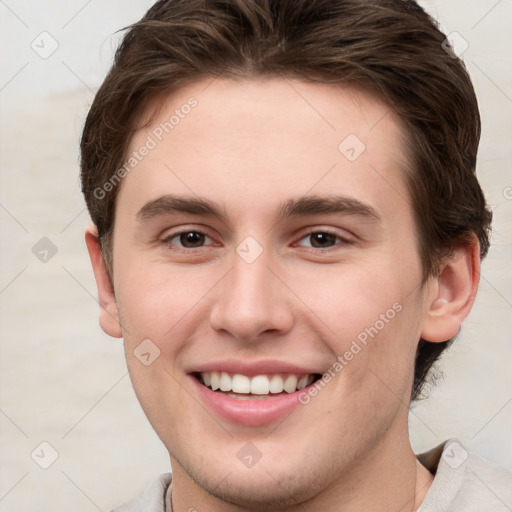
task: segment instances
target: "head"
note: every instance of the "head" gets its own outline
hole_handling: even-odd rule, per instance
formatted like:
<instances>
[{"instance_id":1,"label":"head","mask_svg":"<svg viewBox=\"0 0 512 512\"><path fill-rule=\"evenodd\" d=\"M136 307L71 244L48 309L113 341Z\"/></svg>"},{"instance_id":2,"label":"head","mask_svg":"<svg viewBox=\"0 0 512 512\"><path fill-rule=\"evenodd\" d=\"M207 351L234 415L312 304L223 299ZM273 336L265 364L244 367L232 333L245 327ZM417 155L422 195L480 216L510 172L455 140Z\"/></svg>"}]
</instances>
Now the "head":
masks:
<instances>
[{"instance_id":1,"label":"head","mask_svg":"<svg viewBox=\"0 0 512 512\"><path fill-rule=\"evenodd\" d=\"M82 137L82 187L95 228L86 236L100 293L102 328L113 336L124 336L127 359L135 389L145 411L175 461L204 488L213 487L211 445L221 440L234 461L225 464L226 475L235 467L237 448L250 440L270 462L288 460L275 470L278 481L294 495L305 482L289 469L306 457L312 461L311 490L329 480L314 464L322 459L325 472L336 475L368 454L385 434L391 438L406 422L406 404L419 396L429 369L457 333L475 298L480 259L486 255L491 216L475 174L480 125L477 101L463 63L443 48L445 36L414 1L311 0L158 1L141 21L130 27L89 112ZM246 373L259 373L250 364L271 365L291 361L288 373L336 374L303 406L279 425L241 424L209 415L193 398L199 373L214 370L215 364L247 364ZM312 418L321 413L332 418L323 443L311 453ZM220 489L227 496L249 496L243 473ZM146 368L135 355L144 339L158 357ZM330 459L332 444L343 447L344 456ZM354 439L371 417L377 426ZM188 434L196 446L182 449ZM251 489L268 484L262 477ZM185 418L172 415L186 410Z\"/></svg>"}]
</instances>

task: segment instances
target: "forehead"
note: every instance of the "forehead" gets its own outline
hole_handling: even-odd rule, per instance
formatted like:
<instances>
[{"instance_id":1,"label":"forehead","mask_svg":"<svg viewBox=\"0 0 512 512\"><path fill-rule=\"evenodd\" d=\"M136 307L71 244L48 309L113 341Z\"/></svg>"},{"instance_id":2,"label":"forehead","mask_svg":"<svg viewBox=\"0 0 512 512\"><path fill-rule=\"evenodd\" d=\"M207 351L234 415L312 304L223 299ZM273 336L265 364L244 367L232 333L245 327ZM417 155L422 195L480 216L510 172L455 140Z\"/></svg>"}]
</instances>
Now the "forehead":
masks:
<instances>
[{"instance_id":1,"label":"forehead","mask_svg":"<svg viewBox=\"0 0 512 512\"><path fill-rule=\"evenodd\" d=\"M238 146L251 135L268 136L267 141L278 138L283 141L287 133L293 136L325 136L325 147L337 149L339 138L349 133L359 136L361 140L368 140L372 133L372 142L379 143L383 134L392 138L400 133L401 125L400 119L388 105L371 91L344 84L326 84L315 82L306 82L284 77L257 77L248 79L236 79L206 78L181 88L171 94L155 96L148 106L140 124L143 128L138 130L132 140L132 148L147 135L156 131L157 139L164 138L169 142L173 139L178 140L180 132L187 137L192 127L195 139L206 133L210 139L214 134L216 140L226 142L229 136ZM233 133L236 128L244 128L241 132ZM280 131L285 126L286 132ZM160 129L164 132L158 136ZM305 146L302 151L309 150Z\"/></svg>"},{"instance_id":2,"label":"forehead","mask_svg":"<svg viewBox=\"0 0 512 512\"><path fill-rule=\"evenodd\" d=\"M136 207L166 192L206 197L215 195L218 202L234 209L249 205L267 211L275 201L311 192L316 194L341 193L378 205L388 200L408 202L404 174L405 162L402 139L403 129L399 119L389 107L369 92L345 86L310 83L284 78L269 78L230 80L209 78L189 85L165 97L155 98L146 111L146 117L132 139L128 156L138 152L145 146L150 147L125 178L118 201L128 198Z\"/></svg>"}]
</instances>

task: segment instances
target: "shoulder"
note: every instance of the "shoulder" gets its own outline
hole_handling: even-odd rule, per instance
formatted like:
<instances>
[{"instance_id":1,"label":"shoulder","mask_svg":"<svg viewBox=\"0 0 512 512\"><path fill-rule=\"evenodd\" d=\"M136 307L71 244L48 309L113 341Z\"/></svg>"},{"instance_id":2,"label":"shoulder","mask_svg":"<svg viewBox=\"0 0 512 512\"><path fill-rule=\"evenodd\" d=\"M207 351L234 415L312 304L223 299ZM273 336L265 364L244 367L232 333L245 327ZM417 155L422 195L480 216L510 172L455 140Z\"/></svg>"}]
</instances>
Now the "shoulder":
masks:
<instances>
[{"instance_id":1,"label":"shoulder","mask_svg":"<svg viewBox=\"0 0 512 512\"><path fill-rule=\"evenodd\" d=\"M419 460L435 475L434 480L425 499L418 512L480 512L484 510L488 512L510 512L512 508L512 471L498 466L491 462L467 450L459 440L451 439L426 453L418 456Z\"/></svg>"},{"instance_id":2,"label":"shoulder","mask_svg":"<svg viewBox=\"0 0 512 512\"><path fill-rule=\"evenodd\" d=\"M165 504L166 500L166 494L170 488L171 478L171 473L166 473L161 475L148 486L142 496L125 503L114 509L110 512L165 512L166 510Z\"/></svg>"}]
</instances>

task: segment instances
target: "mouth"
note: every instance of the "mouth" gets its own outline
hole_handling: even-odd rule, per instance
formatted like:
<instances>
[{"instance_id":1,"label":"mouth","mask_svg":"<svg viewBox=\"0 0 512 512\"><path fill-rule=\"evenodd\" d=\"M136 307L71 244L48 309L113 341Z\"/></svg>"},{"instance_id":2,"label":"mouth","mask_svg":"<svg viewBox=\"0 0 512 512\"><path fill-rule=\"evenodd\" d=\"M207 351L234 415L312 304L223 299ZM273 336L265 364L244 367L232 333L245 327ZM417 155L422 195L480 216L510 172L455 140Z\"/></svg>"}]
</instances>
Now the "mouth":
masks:
<instances>
[{"instance_id":1,"label":"mouth","mask_svg":"<svg viewBox=\"0 0 512 512\"><path fill-rule=\"evenodd\" d=\"M321 378L321 374L284 374L280 373L272 374L264 374L252 376L244 375L239 373L235 374L223 371L213 371L209 372L202 372L193 374L197 381L203 386L216 393L240 400L266 400L292 394L302 390L315 382Z\"/></svg>"},{"instance_id":2,"label":"mouth","mask_svg":"<svg viewBox=\"0 0 512 512\"><path fill-rule=\"evenodd\" d=\"M242 427L262 427L278 421L282 421L303 404L301 398L322 376L310 367L277 360L244 361L231 359L206 363L205 365L193 368L188 374L190 385L209 412L217 418ZM295 418L302 418L300 413Z\"/></svg>"}]
</instances>

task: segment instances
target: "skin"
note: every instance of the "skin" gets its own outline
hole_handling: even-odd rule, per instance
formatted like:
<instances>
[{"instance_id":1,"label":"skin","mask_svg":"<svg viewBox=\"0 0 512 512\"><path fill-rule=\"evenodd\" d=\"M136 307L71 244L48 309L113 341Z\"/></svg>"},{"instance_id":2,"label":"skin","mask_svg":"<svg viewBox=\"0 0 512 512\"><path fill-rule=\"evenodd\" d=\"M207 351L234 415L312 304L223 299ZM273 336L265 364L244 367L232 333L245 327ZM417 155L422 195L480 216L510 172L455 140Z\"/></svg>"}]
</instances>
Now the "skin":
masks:
<instances>
[{"instance_id":1,"label":"skin","mask_svg":"<svg viewBox=\"0 0 512 512\"><path fill-rule=\"evenodd\" d=\"M127 362L134 388L148 418L169 452L173 471L173 511L318 511L417 511L430 485L433 476L419 464L410 446L407 422L416 347L420 336L435 343L453 337L472 306L477 287L479 266L478 243L456 248L442 265L440 275L423 282L412 211L407 190L400 120L381 101L361 90L273 78L260 79L199 81L153 103L146 116L152 122L133 136L131 152L140 147L155 128L193 95L199 103L124 179L117 199L113 245L113 280L109 281L93 225L85 235L98 286L101 326L110 336L123 337ZM241 426L217 417L205 408L190 381L189 371L200 364L229 358L247 361L266 359L291 362L321 373L327 371L363 330L372 325L397 302L403 309L306 405L298 407L285 420L258 427ZM287 199L335 194L357 200L374 209L380 220L344 213L310 214L279 219L279 208ZM207 199L218 204L226 218L170 211L141 221L137 214L146 204L166 194ZM349 133L363 141L367 149L352 163L337 148ZM264 249L250 265L236 253L236 247L249 235ZM133 352L147 338L160 349L160 357L145 367ZM249 441L263 454L261 460L250 469L241 463L236 453ZM201 231L208 235L195 249L180 245L179 231ZM326 231L337 235L318 247L318 232Z\"/></svg>"}]
</instances>

